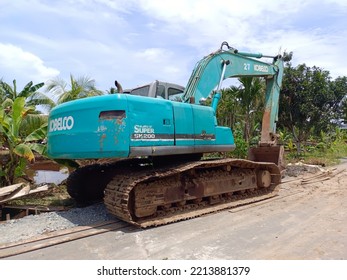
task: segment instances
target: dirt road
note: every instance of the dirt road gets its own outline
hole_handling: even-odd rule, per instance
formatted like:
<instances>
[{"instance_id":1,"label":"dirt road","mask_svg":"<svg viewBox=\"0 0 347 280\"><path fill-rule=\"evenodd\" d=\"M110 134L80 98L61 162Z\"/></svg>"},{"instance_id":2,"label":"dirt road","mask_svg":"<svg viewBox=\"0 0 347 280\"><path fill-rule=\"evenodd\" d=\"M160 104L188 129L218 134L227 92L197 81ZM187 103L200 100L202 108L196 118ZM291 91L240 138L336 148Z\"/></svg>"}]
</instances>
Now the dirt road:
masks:
<instances>
[{"instance_id":1,"label":"dirt road","mask_svg":"<svg viewBox=\"0 0 347 280\"><path fill-rule=\"evenodd\" d=\"M312 179L306 184L291 177L284 179L292 181L283 183L280 187L279 195L270 201L228 210L194 219L164 226L142 230L134 228L110 232L39 250L15 256L7 259L103 259L129 259L133 260L142 259L239 259L247 260L272 259L335 259L347 259L347 162L338 166L333 177L320 177L312 178L313 174L305 174ZM330 180L321 181L326 178Z\"/></svg>"}]
</instances>

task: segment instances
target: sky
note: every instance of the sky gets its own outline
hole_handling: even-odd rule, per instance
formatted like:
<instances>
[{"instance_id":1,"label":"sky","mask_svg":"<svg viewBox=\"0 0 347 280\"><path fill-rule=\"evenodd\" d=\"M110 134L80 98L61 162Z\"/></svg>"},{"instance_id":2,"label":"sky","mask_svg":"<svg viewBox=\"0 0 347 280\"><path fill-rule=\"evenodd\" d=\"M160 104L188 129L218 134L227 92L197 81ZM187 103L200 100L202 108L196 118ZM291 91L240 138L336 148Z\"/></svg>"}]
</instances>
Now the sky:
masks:
<instances>
[{"instance_id":1,"label":"sky","mask_svg":"<svg viewBox=\"0 0 347 280\"><path fill-rule=\"evenodd\" d=\"M276 55L284 51L293 52L292 66L304 63L310 67L316 66L328 71L333 79L339 76L347 76L347 61L345 57L347 48L347 0L237 0L63 0L0 0L0 79L10 84L16 79L18 88L22 88L29 82L40 83L59 78L69 82L70 76L94 78L97 89L105 91L114 86L114 81L118 80L125 89L159 80L180 84L185 86L197 61L219 48L223 41L227 41L229 45L241 51L260 52L266 55Z\"/></svg>"}]
</instances>

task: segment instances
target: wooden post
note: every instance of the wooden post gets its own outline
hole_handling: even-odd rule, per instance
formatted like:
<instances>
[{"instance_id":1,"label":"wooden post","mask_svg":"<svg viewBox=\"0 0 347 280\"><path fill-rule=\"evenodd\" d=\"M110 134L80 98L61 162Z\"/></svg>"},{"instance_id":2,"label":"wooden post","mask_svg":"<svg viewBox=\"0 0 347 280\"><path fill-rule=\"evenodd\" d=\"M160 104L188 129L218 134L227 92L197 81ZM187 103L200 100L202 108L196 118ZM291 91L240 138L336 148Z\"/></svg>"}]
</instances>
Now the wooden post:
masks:
<instances>
[{"instance_id":1,"label":"wooden post","mask_svg":"<svg viewBox=\"0 0 347 280\"><path fill-rule=\"evenodd\" d=\"M6 221L9 221L10 219L10 214L8 212L6 215Z\"/></svg>"}]
</instances>

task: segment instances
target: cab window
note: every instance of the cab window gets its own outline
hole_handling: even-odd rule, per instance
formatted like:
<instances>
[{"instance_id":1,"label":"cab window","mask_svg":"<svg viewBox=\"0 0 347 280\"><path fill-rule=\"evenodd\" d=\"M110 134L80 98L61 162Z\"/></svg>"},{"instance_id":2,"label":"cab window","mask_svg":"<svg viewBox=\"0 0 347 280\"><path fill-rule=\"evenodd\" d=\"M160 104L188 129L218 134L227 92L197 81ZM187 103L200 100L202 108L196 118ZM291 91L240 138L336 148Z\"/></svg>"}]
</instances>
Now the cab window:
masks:
<instances>
[{"instance_id":1,"label":"cab window","mask_svg":"<svg viewBox=\"0 0 347 280\"><path fill-rule=\"evenodd\" d=\"M132 95L147 96L148 96L149 90L149 86L145 86L143 87L142 87L134 89L130 92Z\"/></svg>"},{"instance_id":2,"label":"cab window","mask_svg":"<svg viewBox=\"0 0 347 280\"><path fill-rule=\"evenodd\" d=\"M166 98L165 95L165 87L162 85L158 85L156 95L157 98L161 98L165 99Z\"/></svg>"},{"instance_id":3,"label":"cab window","mask_svg":"<svg viewBox=\"0 0 347 280\"><path fill-rule=\"evenodd\" d=\"M169 100L176 101L182 101L181 98L181 97L183 93L183 91L179 89L175 88L169 88L168 90L168 94Z\"/></svg>"}]
</instances>

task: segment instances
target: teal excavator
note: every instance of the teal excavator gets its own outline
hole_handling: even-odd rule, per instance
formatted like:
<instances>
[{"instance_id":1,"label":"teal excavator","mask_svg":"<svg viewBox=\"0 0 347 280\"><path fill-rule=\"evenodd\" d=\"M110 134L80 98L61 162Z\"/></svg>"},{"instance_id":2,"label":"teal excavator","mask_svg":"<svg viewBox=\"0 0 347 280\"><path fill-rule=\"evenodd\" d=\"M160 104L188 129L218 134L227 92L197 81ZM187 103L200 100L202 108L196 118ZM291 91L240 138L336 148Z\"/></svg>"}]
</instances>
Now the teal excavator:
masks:
<instances>
[{"instance_id":1,"label":"teal excavator","mask_svg":"<svg viewBox=\"0 0 347 280\"><path fill-rule=\"evenodd\" d=\"M82 99L61 104L52 110L49 117L48 146L48 153L51 158L57 160L73 160L77 162L93 162L79 166L67 179L68 192L80 205L103 199L108 211L120 219L141 227L155 226L195 217L224 209L254 202L274 196L281 181L281 172L283 168L283 147L277 144L276 124L278 115L279 97L283 72L283 61L281 56L265 56L259 53L240 52L223 42L219 49L203 58L196 65L181 97L172 100L120 93ZM263 77L266 81L265 106L263 116L260 141L257 147L250 149L248 159L221 158L215 159L203 159L203 155L210 153L229 152L236 148L231 128L219 126L217 122L216 113L221 94L222 82L228 78L244 76ZM201 103L208 98L212 98L210 107ZM261 61L263 57L271 58L272 64Z\"/></svg>"}]
</instances>

